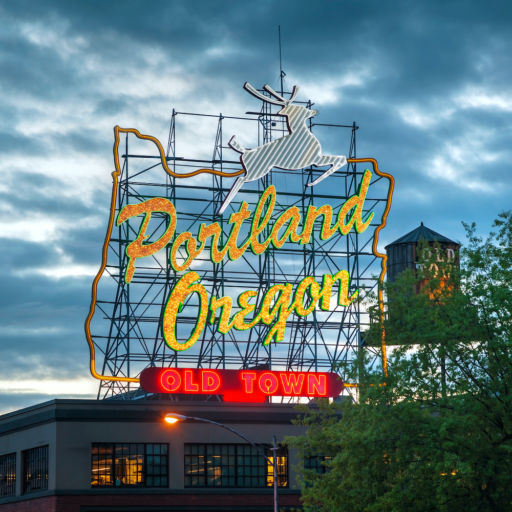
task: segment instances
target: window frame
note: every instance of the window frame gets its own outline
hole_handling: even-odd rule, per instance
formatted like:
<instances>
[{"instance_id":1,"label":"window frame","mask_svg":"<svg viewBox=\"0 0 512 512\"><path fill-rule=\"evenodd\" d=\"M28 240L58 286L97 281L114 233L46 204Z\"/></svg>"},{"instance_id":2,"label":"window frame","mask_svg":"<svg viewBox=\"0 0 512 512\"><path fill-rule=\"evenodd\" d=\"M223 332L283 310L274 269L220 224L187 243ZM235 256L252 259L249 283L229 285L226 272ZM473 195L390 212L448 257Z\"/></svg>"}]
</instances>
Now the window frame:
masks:
<instances>
[{"instance_id":1,"label":"window frame","mask_svg":"<svg viewBox=\"0 0 512 512\"><path fill-rule=\"evenodd\" d=\"M7 454L0 455L0 498L2 498L16 495L17 460L17 452L5 453Z\"/></svg>"},{"instance_id":2,"label":"window frame","mask_svg":"<svg viewBox=\"0 0 512 512\"><path fill-rule=\"evenodd\" d=\"M184 443L184 488L247 488L260 489L273 487L273 469L256 446L245 443ZM289 487L289 458L288 447L284 445L278 445L278 457L285 457L284 465L278 465L278 487L284 489ZM267 444L257 445L266 452L265 454L270 460L273 456L273 448ZM209 457L220 457L220 464L216 465L209 464ZM219 475L212 474L214 468L220 468ZM247 485L248 481L253 480L252 485ZM264 484L257 484L259 478ZM227 462L221 459L227 456ZM251 464L246 464L248 457ZM202 461L197 460L202 456Z\"/></svg>"},{"instance_id":3,"label":"window frame","mask_svg":"<svg viewBox=\"0 0 512 512\"><path fill-rule=\"evenodd\" d=\"M49 471L49 444L40 446L21 451L22 469L22 494L29 494L44 491L48 489ZM32 473L35 470L31 468L32 463L36 465L35 471L40 471L37 473L40 477L32 478ZM30 468L30 480L28 477L28 472ZM40 482L39 485L34 485L34 482ZM32 460L28 460L31 456Z\"/></svg>"},{"instance_id":4,"label":"window frame","mask_svg":"<svg viewBox=\"0 0 512 512\"><path fill-rule=\"evenodd\" d=\"M169 443L105 442L93 442L91 445L91 467L90 476L92 488L169 488ZM124 483L120 480L118 485L116 459L122 457L117 457L118 449L128 454L123 454L124 457L136 456L141 455L138 451L137 447L142 447L143 451L142 457L143 459L140 470L136 469L136 475L141 474L141 483L128 484ZM108 472L110 483L94 483L94 469L102 469L94 467L101 462L98 453L94 453L94 448L110 448L110 457L103 457L106 459L110 458L110 462L102 463L111 465ZM160 464L148 463L149 457L160 457ZM155 447L158 447L158 453L154 453ZM160 468L160 472L154 470L156 467ZM159 484L155 485L156 480L159 479ZM151 486L147 482L152 481ZM147 447L151 447L150 451ZM161 449L165 446L165 450Z\"/></svg>"}]
</instances>

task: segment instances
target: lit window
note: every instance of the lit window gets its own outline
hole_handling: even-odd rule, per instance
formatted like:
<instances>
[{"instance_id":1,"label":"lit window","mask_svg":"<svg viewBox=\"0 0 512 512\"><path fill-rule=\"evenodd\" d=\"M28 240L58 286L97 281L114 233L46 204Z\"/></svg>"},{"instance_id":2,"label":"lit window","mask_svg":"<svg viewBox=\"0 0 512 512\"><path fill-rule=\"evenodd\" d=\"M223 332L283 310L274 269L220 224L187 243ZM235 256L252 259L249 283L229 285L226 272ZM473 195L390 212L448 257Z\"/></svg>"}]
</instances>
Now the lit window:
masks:
<instances>
[{"instance_id":1,"label":"lit window","mask_svg":"<svg viewBox=\"0 0 512 512\"><path fill-rule=\"evenodd\" d=\"M288 470L288 463L287 450L282 447L278 447L276 461L278 484L279 487L288 487L288 478L287 474ZM267 487L273 487L274 477L273 451L267 449L268 452L269 462L267 462Z\"/></svg>"},{"instance_id":2,"label":"lit window","mask_svg":"<svg viewBox=\"0 0 512 512\"><path fill-rule=\"evenodd\" d=\"M29 493L48 489L48 445L27 450L22 452L23 468L23 493Z\"/></svg>"},{"instance_id":3,"label":"lit window","mask_svg":"<svg viewBox=\"0 0 512 512\"><path fill-rule=\"evenodd\" d=\"M16 453L12 453L6 455L0 456L0 497L9 496L14 496L16 492Z\"/></svg>"},{"instance_id":4,"label":"lit window","mask_svg":"<svg viewBox=\"0 0 512 512\"><path fill-rule=\"evenodd\" d=\"M92 445L92 463L91 486L112 486L114 481L113 460L113 444L100 443Z\"/></svg>"},{"instance_id":5,"label":"lit window","mask_svg":"<svg viewBox=\"0 0 512 512\"><path fill-rule=\"evenodd\" d=\"M272 487L274 482L273 459L273 451L268 445L262 446L267 459L264 458L262 452L255 447L247 444L190 444L186 443L185 448L184 470L185 474L185 487L239 487L248 488L255 487L259 488ZM288 487L288 459L287 448L280 446L277 453L277 459L278 487Z\"/></svg>"},{"instance_id":6,"label":"lit window","mask_svg":"<svg viewBox=\"0 0 512 512\"><path fill-rule=\"evenodd\" d=\"M91 486L96 487L168 487L168 445L153 443L93 443L91 453L92 457L91 472Z\"/></svg>"}]
</instances>

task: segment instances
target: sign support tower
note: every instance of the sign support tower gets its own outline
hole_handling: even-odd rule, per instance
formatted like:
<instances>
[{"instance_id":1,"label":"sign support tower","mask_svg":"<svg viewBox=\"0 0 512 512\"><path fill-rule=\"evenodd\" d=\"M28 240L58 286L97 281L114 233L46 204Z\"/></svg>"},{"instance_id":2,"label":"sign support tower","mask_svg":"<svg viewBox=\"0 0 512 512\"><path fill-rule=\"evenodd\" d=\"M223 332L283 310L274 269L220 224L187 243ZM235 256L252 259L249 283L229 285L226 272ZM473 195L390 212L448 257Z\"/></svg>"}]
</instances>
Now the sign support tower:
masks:
<instances>
[{"instance_id":1,"label":"sign support tower","mask_svg":"<svg viewBox=\"0 0 512 512\"><path fill-rule=\"evenodd\" d=\"M171 243L162 254L139 260L132 281L126 284L124 277L128 262L126 249L139 230L139 222L135 217L114 228L108 247L108 264L103 276L105 292L98 294L97 307L102 311L102 319L90 327L96 350L101 356L101 375L136 377L148 366L226 369L266 369L288 371L338 371L339 363L352 363L361 347L361 336L370 321L360 301L329 311L316 310L309 316L292 315L288 318L285 340L264 346L262 342L271 327L260 323L247 331L218 332L216 323L207 322L199 340L192 349L180 352L172 350L164 341L161 326L163 313L168 297L181 275L169 265ZM336 207L357 192L365 169L354 162L314 187L307 186L322 172L313 167L298 171L275 169L261 179L244 186L220 219L216 214L234 180L211 174L181 181L163 172L153 146L145 146L129 134L125 134L119 157L122 164L115 218L124 206L156 197L166 197L175 205L179 220L176 233L187 231L196 234L201 223L219 222L221 229L220 246L225 243L230 232L229 217L246 200L252 211L263 191L270 185L275 185L277 192L276 213L295 205L305 219L309 207L328 203ZM205 254L199 255L195 268L211 297L238 296L241 290L257 290L257 304L272 285L291 282L294 286L308 275L320 280L322 275L344 269L350 273L350 293L376 291L380 263L372 250L373 234L387 204L386 194L377 190L366 199L365 213L376 212L368 233L361 234L352 229L346 236L337 235L325 241L321 241L317 224L310 242L303 245L287 244L278 249L271 246L259 256L248 252L236 263L226 258L216 264ZM232 134L242 129L255 135L254 146L272 141L288 133L284 118L277 115L278 107L264 102L259 112L247 112L243 117L172 111L166 154L167 165L176 173L206 168L229 172L240 170L238 155L226 144ZM356 122L350 125L318 123L308 119L310 131L319 132L350 159L356 158ZM102 380L99 387L98 398L132 398L140 393L138 383ZM193 330L197 317L194 308L199 308L193 297L179 318L178 334ZM167 226L168 216L154 214L147 231L150 240L156 240ZM209 136L214 134L213 151L210 157L200 149L196 151L181 134L191 135L193 129L201 130L193 134L198 147L205 147ZM372 352L377 365L380 357L378 348L364 347ZM261 233L262 240L269 235L271 226ZM309 101L301 103L309 108L314 105ZM371 179L376 183L382 178L375 176Z\"/></svg>"}]
</instances>

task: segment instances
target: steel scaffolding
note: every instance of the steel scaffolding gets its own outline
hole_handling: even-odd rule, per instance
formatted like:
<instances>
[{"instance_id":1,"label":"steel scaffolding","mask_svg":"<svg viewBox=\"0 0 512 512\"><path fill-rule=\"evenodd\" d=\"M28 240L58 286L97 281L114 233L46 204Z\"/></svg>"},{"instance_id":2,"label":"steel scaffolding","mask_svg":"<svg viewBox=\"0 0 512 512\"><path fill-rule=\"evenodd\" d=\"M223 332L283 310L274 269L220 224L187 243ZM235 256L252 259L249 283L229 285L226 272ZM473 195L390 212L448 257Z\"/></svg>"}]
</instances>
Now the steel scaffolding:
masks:
<instances>
[{"instance_id":1,"label":"steel scaffolding","mask_svg":"<svg viewBox=\"0 0 512 512\"><path fill-rule=\"evenodd\" d=\"M328 311L316 310L306 317L293 314L288 319L284 341L265 346L261 343L271 327L260 323L248 331L230 330L226 335L217 331L217 322L208 322L198 342L188 350L176 352L164 342L161 326L163 311L170 293L184 272L177 272L168 264L171 244L158 254L138 260L132 281L128 285L123 278L128 262L126 248L139 232L141 217L135 217L114 228L108 246L108 264L100 280L96 311L90 328L98 359L98 367L104 375L136 377L146 366L220 368L264 368L288 370L339 371L339 362L352 362L361 346L361 335L369 321L363 301L356 301L347 307L337 306ZM252 212L263 191L271 184L276 186L277 196L273 219L292 205L298 207L304 220L309 206L332 205L335 215L346 199L358 192L364 168L351 163L312 188L306 186L324 171L314 167L296 171L275 169L260 180L245 184L221 218L215 215L234 179L208 174L179 180L165 173L153 144L126 133L119 156L122 166L116 206L116 216L123 207L155 197L166 197L175 205L178 218L175 235L188 230L196 236L201 223L219 222L222 229L221 246L225 243L230 229L228 222L231 213L238 211L242 201L247 201ZM370 227L360 235L354 230L344 236L339 233L324 241L319 237L320 223L316 222L310 243L301 245L288 242L278 249L271 246L259 256L248 250L239 260L214 263L209 258L209 245L196 259L189 270L197 271L210 297L230 296L235 299L245 289L257 290L256 304L260 304L265 292L274 284L292 283L294 287L306 276L312 276L321 284L323 274L334 274L341 269L350 273L350 293L359 288L361 298L376 290L381 261L372 253L373 234L379 225L387 203L388 183L377 175L373 175L362 218L374 211ZM234 133L251 147L276 139L288 133L285 120L270 103L263 103L261 111L249 112L240 117L172 111L166 157L169 167L177 174L200 168L208 168L231 172L241 168L238 156L226 143ZM309 127L332 154L344 154L349 158L355 158L357 125L321 124L309 119ZM199 301L193 294L180 314L176 335L178 340L185 341L196 324ZM138 384L104 380L99 384L98 398L122 396L138 388ZM146 232L150 235L148 242L159 238L167 227L168 216L154 213ZM213 151L210 156L203 149L208 146L207 133L212 135ZM250 228L244 226L238 239L243 240ZM375 364L379 364L379 349L369 348L375 354ZM271 230L268 226L260 239L265 239Z\"/></svg>"}]
</instances>

